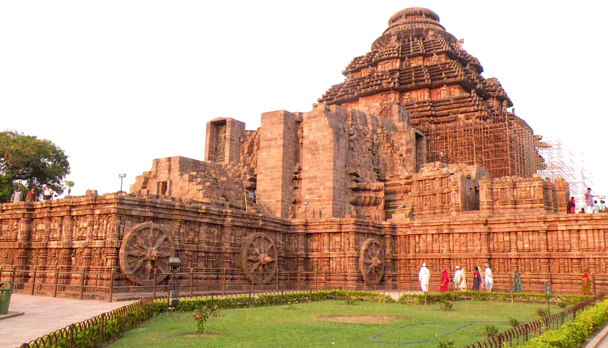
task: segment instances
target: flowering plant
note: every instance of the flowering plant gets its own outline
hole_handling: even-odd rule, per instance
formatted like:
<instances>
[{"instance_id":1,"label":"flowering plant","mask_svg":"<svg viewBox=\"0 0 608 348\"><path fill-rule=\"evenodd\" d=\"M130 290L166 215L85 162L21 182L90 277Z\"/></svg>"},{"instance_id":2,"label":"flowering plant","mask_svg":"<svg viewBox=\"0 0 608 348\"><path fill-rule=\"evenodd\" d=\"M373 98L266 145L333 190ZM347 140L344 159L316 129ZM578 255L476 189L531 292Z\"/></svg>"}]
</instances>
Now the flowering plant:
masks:
<instances>
[{"instance_id":1,"label":"flowering plant","mask_svg":"<svg viewBox=\"0 0 608 348\"><path fill-rule=\"evenodd\" d=\"M445 311L449 311L453 309L453 305L451 301L442 301L438 303L440 310Z\"/></svg>"},{"instance_id":2,"label":"flowering plant","mask_svg":"<svg viewBox=\"0 0 608 348\"><path fill-rule=\"evenodd\" d=\"M217 308L217 306L212 307L202 306L197 309L193 314L193 318L195 321L197 325L197 331L198 335L203 333L205 323Z\"/></svg>"},{"instance_id":3,"label":"flowering plant","mask_svg":"<svg viewBox=\"0 0 608 348\"><path fill-rule=\"evenodd\" d=\"M446 341L438 340L438 343L437 348L454 348L454 343L455 345L456 338L453 338L451 341L449 340Z\"/></svg>"}]
</instances>

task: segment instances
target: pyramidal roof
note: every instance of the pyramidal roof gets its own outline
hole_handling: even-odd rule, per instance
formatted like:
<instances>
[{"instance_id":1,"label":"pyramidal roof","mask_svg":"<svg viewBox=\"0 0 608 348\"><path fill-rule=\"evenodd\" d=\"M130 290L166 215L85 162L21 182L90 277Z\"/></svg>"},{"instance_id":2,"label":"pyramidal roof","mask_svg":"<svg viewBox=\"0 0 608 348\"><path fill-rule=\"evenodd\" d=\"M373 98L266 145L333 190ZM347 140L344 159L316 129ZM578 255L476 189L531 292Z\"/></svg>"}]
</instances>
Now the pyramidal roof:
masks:
<instances>
[{"instance_id":1,"label":"pyramidal roof","mask_svg":"<svg viewBox=\"0 0 608 348\"><path fill-rule=\"evenodd\" d=\"M501 149L485 156L491 146L496 147L496 143L511 143L511 132L516 131L533 140L533 130L512 112L506 109L514 105L497 78L485 78L481 75L483 68L477 58L471 55L462 47L464 40L458 40L442 26L438 15L429 9L416 7L403 9L390 17L387 29L371 44L371 51L352 60L342 72L347 78L341 83L334 85L317 100L322 103L353 107L391 120L395 118L393 105L398 104L411 114L411 125L427 137L429 161L440 160L449 163L481 164L494 177L505 175L531 176L540 167L534 163L542 162L534 148L534 140L529 141L531 147L518 140L526 150L504 148L504 159ZM464 140L457 144L450 144L444 139L457 136L456 130L475 126L477 130L467 129L467 133L480 133ZM514 129L498 130L506 122L513 125L507 127L522 127L522 131ZM497 133L489 137L484 135L483 127ZM516 158L511 155L514 151L530 153ZM471 150L466 154L451 148L464 147ZM444 133L437 134L437 126L446 127Z\"/></svg>"}]
</instances>

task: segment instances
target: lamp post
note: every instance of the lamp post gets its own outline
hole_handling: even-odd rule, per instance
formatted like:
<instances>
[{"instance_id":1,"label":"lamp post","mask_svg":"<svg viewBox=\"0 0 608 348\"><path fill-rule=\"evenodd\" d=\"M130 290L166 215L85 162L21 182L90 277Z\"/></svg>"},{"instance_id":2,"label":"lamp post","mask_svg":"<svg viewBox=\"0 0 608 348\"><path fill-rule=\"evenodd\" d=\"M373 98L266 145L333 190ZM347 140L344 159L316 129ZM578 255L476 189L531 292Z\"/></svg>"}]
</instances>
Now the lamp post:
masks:
<instances>
[{"instance_id":1,"label":"lamp post","mask_svg":"<svg viewBox=\"0 0 608 348\"><path fill-rule=\"evenodd\" d=\"M179 300L179 285L177 275L177 273L183 265L179 257L169 257L168 265L170 269L171 275L169 282L169 291L167 308L175 310L177 307Z\"/></svg>"},{"instance_id":2,"label":"lamp post","mask_svg":"<svg viewBox=\"0 0 608 348\"><path fill-rule=\"evenodd\" d=\"M119 174L118 177L120 178L121 182L120 189L120 193L122 193L123 184L123 180L126 176L126 174Z\"/></svg>"},{"instance_id":3,"label":"lamp post","mask_svg":"<svg viewBox=\"0 0 608 348\"><path fill-rule=\"evenodd\" d=\"M307 206L309 203L310 202L306 201L302 203L304 206L304 210L305 220L307 220Z\"/></svg>"}]
</instances>

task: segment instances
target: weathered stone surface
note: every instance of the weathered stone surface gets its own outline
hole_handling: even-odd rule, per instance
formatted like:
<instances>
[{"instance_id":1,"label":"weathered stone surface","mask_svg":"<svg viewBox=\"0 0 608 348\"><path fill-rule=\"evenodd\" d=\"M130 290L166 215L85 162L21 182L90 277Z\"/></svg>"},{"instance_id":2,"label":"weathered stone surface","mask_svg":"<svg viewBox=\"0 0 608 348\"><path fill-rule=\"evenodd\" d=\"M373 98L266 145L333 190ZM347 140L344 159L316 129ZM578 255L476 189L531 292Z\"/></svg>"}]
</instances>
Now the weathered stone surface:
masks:
<instances>
[{"instance_id":1,"label":"weathered stone surface","mask_svg":"<svg viewBox=\"0 0 608 348\"><path fill-rule=\"evenodd\" d=\"M260 129L247 131L243 122L223 117L207 122L205 162L182 157L154 159L151 170L137 177L128 195L94 193L52 201L0 205L0 267L36 267L40 270L143 271L144 277L117 277L118 285L151 283L149 275L172 250L193 270L229 270L255 283L273 279L251 271L254 266L266 271L317 271L346 287L382 284L390 273L397 273L401 284L408 283L424 261L433 273L459 265L471 272L473 265L492 264L498 288L506 288L509 274L518 267L530 289L539 290L548 279L558 278L554 291L574 291L580 285L580 274L586 266L596 275L600 289L606 288L608 214L565 214L569 184L560 178L550 182L535 174L538 156L534 145L539 139L526 124L505 108L512 103L496 79L483 79L481 66L439 23L438 16L428 9L403 9L391 18L388 28L365 56L355 58L345 71L346 81L331 88L308 113L278 111L263 113ZM108 278L87 279L87 285L107 286ZM61 279L62 284L77 284L80 278L76 275ZM19 281L31 281L31 273L19 273ZM511 131L520 132L521 138L511 138ZM302 282L315 281L307 276Z\"/></svg>"},{"instance_id":2,"label":"weathered stone surface","mask_svg":"<svg viewBox=\"0 0 608 348\"><path fill-rule=\"evenodd\" d=\"M399 105L411 114L411 126L427 136L429 160L451 163L464 163L480 165L489 172L491 177L512 176L531 177L537 169L545 168L537 149L539 137L534 135L532 129L512 111L506 109L514 105L496 78L485 79L481 74L483 69L479 61L462 49L462 43L449 33L439 23L439 16L430 10L422 8L408 8L394 14L389 21L389 28L372 44L371 52L353 59L343 72L346 77L345 81L330 88L318 101L322 103L352 107L395 121L396 115L393 105Z\"/></svg>"}]
</instances>

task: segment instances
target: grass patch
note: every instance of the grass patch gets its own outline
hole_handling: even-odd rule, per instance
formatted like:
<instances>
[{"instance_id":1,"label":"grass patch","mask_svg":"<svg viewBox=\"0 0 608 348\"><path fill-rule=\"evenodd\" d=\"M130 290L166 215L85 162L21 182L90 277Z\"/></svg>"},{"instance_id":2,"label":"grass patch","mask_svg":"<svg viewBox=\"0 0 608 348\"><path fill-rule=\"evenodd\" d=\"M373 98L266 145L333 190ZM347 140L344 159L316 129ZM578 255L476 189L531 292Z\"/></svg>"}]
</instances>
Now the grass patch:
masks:
<instances>
[{"instance_id":1,"label":"grass patch","mask_svg":"<svg viewBox=\"0 0 608 348\"><path fill-rule=\"evenodd\" d=\"M341 300L294 304L295 310L284 310L283 306L217 310L217 317L211 317L205 326L205 335L196 335L196 325L190 313L162 313L139 327L126 333L124 337L112 344L112 348L127 347L326 347L376 347L399 346L395 344L384 344L371 341L370 337L380 332L389 330L377 336L376 340L409 342L433 338L427 342L407 345L407 347L437 347L438 341L437 336L471 322L477 322L441 338L444 342L456 338L455 347L463 346L485 339L484 331L487 324L495 324L499 332L510 328L509 320L514 318L521 322L525 322L536 319L537 304L466 301L455 301L451 311L441 311L437 305L421 306L406 306L394 303L358 302L356 306L347 305ZM555 306L551 311L555 313L559 310Z\"/></svg>"}]
</instances>

